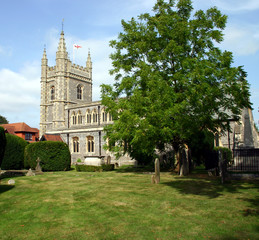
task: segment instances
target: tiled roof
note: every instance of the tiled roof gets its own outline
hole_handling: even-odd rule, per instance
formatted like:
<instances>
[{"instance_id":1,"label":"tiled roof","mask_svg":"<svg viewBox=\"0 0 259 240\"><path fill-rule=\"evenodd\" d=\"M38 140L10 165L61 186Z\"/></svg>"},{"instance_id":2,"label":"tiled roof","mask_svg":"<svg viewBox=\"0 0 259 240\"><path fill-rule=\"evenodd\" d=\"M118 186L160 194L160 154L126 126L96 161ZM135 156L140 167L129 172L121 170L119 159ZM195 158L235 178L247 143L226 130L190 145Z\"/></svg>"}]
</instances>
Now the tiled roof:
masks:
<instances>
[{"instance_id":1,"label":"tiled roof","mask_svg":"<svg viewBox=\"0 0 259 240\"><path fill-rule=\"evenodd\" d=\"M59 141L63 142L62 137L61 139L60 135L48 134L44 134L41 139L45 140L46 141Z\"/></svg>"},{"instance_id":2,"label":"tiled roof","mask_svg":"<svg viewBox=\"0 0 259 240\"><path fill-rule=\"evenodd\" d=\"M18 132L26 132L33 133L37 133L40 131L36 128L33 128L29 127L26 123L22 122L18 123L4 124L0 125L7 130L9 134L14 134Z\"/></svg>"}]
</instances>

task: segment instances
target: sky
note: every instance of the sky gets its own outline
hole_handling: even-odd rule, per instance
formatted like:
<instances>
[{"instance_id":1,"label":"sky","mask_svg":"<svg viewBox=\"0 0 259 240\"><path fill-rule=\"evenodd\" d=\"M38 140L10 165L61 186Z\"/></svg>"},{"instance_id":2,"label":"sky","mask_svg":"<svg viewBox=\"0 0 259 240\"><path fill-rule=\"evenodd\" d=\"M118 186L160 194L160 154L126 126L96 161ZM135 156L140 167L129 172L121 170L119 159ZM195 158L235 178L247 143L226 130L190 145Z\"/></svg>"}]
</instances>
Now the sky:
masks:
<instances>
[{"instance_id":1,"label":"sky","mask_svg":"<svg viewBox=\"0 0 259 240\"><path fill-rule=\"evenodd\" d=\"M113 77L109 75L109 71L112 67L109 56L114 50L109 47L109 41L116 38L122 30L121 19L128 20L143 13L151 12L156 0L101 0L97 1L87 0L0 0L0 91L0 115L6 117L9 123L24 122L33 127L39 128L40 114L40 85L41 63L44 47L46 48L49 67L55 65L55 57L62 28L62 22L64 18L63 26L67 49L70 59L73 60L73 43L83 47L74 52L74 60L76 64L85 66L89 49L93 64L93 100L100 100L100 85L104 83L113 84ZM228 22L224 34L224 40L220 45L220 49L231 51L234 57L233 66L243 66L248 75L247 79L250 85L251 99L255 123L259 122L259 83L258 79L259 67L259 0L233 0L193 0L194 11L201 9L205 10L211 7L215 6L224 14L228 15Z\"/></svg>"}]
</instances>

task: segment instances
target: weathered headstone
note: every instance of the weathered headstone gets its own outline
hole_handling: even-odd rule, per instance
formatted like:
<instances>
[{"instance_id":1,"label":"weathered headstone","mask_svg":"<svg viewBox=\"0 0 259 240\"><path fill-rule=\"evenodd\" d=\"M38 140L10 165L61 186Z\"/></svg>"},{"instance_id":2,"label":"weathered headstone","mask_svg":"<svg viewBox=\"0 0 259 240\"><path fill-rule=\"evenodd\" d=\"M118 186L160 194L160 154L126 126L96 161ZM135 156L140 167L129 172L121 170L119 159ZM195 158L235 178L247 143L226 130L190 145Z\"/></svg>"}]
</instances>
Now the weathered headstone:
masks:
<instances>
[{"instance_id":1,"label":"weathered headstone","mask_svg":"<svg viewBox=\"0 0 259 240\"><path fill-rule=\"evenodd\" d=\"M31 168L30 168L27 173L26 176L35 176L35 172L34 174Z\"/></svg>"},{"instance_id":2,"label":"weathered headstone","mask_svg":"<svg viewBox=\"0 0 259 240\"><path fill-rule=\"evenodd\" d=\"M221 178L221 182L223 185L226 181L228 177L227 174L227 165L226 158L225 160L223 154L220 150L219 153L219 171Z\"/></svg>"},{"instance_id":3,"label":"weathered headstone","mask_svg":"<svg viewBox=\"0 0 259 240\"><path fill-rule=\"evenodd\" d=\"M10 179L8 182L9 185L11 185L15 184L15 180L14 179Z\"/></svg>"},{"instance_id":4,"label":"weathered headstone","mask_svg":"<svg viewBox=\"0 0 259 240\"><path fill-rule=\"evenodd\" d=\"M105 163L110 164L111 164L111 157L109 156L107 156L107 162Z\"/></svg>"},{"instance_id":5,"label":"weathered headstone","mask_svg":"<svg viewBox=\"0 0 259 240\"><path fill-rule=\"evenodd\" d=\"M42 172L42 169L40 165L40 158L38 157L36 161L37 163L35 170L38 172Z\"/></svg>"},{"instance_id":6,"label":"weathered headstone","mask_svg":"<svg viewBox=\"0 0 259 240\"><path fill-rule=\"evenodd\" d=\"M160 181L160 162L158 158L156 158L155 161L155 174L151 176L151 183L154 184L158 184Z\"/></svg>"}]
</instances>

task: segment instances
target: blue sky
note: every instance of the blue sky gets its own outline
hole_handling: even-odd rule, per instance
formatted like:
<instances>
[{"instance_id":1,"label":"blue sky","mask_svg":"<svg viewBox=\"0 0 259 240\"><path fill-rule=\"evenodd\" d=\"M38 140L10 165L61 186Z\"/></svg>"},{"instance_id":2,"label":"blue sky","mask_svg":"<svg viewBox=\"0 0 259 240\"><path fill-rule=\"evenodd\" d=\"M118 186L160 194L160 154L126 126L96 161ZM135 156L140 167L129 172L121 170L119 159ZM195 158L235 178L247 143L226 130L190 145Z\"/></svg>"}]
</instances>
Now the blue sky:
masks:
<instances>
[{"instance_id":1,"label":"blue sky","mask_svg":"<svg viewBox=\"0 0 259 240\"><path fill-rule=\"evenodd\" d=\"M111 67L109 55L113 50L109 46L109 41L116 38L121 29L121 19L128 20L132 17L137 17L140 13L150 12L156 0L101 0L97 1L83 0L11 0L1 1L0 20L0 115L5 116L10 123L17 122L25 122L32 127L39 127L40 109L40 67L44 46L46 45L49 66L55 65L55 55L60 35L62 19L64 19L64 29L67 48L72 61L72 47L75 42L83 47L75 53L75 63L85 66L88 50L90 48L93 65L93 100L100 100L100 90L99 86L103 83L112 83L113 79L108 72ZM253 0L201 0L193 0L193 5L196 9L206 9L216 5L224 14L228 15L228 23L225 32L225 39L220 48L234 52L234 66L243 65L248 74L247 80L250 84L251 98L254 110L254 119L257 124L259 117L258 109L259 95L259 83L258 79L259 67L259 0Z\"/></svg>"}]
</instances>

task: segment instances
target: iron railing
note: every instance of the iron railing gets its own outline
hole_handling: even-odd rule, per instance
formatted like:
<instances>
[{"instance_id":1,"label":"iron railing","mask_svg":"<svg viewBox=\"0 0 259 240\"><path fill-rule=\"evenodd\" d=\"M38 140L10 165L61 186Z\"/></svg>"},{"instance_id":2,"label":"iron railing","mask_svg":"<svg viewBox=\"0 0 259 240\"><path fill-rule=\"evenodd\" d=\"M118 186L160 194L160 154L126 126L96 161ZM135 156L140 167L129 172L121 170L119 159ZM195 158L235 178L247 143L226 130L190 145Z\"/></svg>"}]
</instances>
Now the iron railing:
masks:
<instances>
[{"instance_id":1,"label":"iron railing","mask_svg":"<svg viewBox=\"0 0 259 240\"><path fill-rule=\"evenodd\" d=\"M242 171L255 172L259 172L259 149L247 149L243 148L245 149L234 149L233 152L233 162L229 168L227 169L230 171Z\"/></svg>"}]
</instances>

